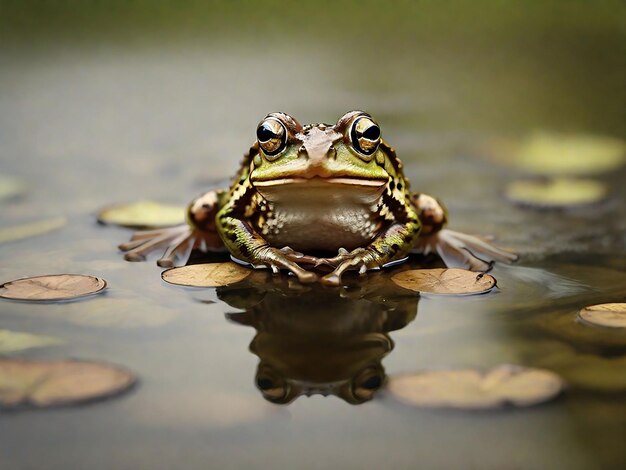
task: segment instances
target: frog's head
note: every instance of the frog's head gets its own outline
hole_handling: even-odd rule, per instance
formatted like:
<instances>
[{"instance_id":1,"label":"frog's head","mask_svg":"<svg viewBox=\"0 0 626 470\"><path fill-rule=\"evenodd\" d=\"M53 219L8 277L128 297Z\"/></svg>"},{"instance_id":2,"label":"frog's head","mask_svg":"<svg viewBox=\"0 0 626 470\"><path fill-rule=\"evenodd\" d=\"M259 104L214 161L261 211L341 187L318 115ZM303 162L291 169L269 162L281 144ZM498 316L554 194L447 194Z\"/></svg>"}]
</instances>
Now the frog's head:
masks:
<instances>
[{"instance_id":1,"label":"frog's head","mask_svg":"<svg viewBox=\"0 0 626 470\"><path fill-rule=\"evenodd\" d=\"M253 147L251 163L250 181L266 199L271 201L279 198L283 189L288 187L291 197L300 193L310 195L309 189L323 188L326 195L331 184L333 192L348 189L365 197L370 196L374 199L380 194L390 179L396 177L400 163L393 149L382 140L380 127L369 114L361 111L350 111L340 118L335 125L317 124L303 126L290 116L283 113L272 113L266 116L257 127L257 140Z\"/></svg>"}]
</instances>

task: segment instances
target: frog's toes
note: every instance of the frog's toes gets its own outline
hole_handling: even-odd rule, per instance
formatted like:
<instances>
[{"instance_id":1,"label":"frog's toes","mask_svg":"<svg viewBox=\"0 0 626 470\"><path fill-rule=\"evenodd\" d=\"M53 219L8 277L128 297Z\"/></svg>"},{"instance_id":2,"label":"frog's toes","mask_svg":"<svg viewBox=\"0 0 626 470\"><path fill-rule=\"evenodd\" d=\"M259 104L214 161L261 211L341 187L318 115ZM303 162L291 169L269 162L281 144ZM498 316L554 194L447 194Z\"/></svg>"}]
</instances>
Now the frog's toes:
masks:
<instances>
[{"instance_id":1,"label":"frog's toes","mask_svg":"<svg viewBox=\"0 0 626 470\"><path fill-rule=\"evenodd\" d=\"M129 242L119 245L119 249L126 252L124 258L128 261L144 261L147 255L157 250L166 248L164 255L158 261L159 266L168 267L173 265L176 255L195 243L195 239L190 228L187 224L182 224L178 226L161 229L135 232Z\"/></svg>"},{"instance_id":2,"label":"frog's toes","mask_svg":"<svg viewBox=\"0 0 626 470\"><path fill-rule=\"evenodd\" d=\"M280 249L281 253L285 256L285 258L289 260L297 263L312 264L318 266L320 259L316 257L306 255L300 252L295 251L290 246L286 246Z\"/></svg>"},{"instance_id":3,"label":"frog's toes","mask_svg":"<svg viewBox=\"0 0 626 470\"><path fill-rule=\"evenodd\" d=\"M328 258L320 259L316 266L323 265L327 265L332 267L336 267L345 262L356 258L360 255L364 253L367 249L361 247L353 250L354 251L349 251L344 248L339 248L338 255L332 258Z\"/></svg>"},{"instance_id":4,"label":"frog's toes","mask_svg":"<svg viewBox=\"0 0 626 470\"><path fill-rule=\"evenodd\" d=\"M359 248L348 254L341 254L338 256L343 256L343 261L341 261L334 271L321 278L320 283L331 286L341 286L341 277L344 271L349 270L358 270L360 275L365 273L368 268L368 253L366 249L362 248Z\"/></svg>"},{"instance_id":5,"label":"frog's toes","mask_svg":"<svg viewBox=\"0 0 626 470\"><path fill-rule=\"evenodd\" d=\"M321 283L328 286L336 287L341 286L341 276L333 272L325 276L320 279L320 283Z\"/></svg>"},{"instance_id":6,"label":"frog's toes","mask_svg":"<svg viewBox=\"0 0 626 470\"><path fill-rule=\"evenodd\" d=\"M431 235L419 239L416 251L426 254L433 252L437 253L448 267L461 267L475 271L488 271L496 261L509 263L518 260L517 254L496 246L485 239L447 229L443 229Z\"/></svg>"}]
</instances>

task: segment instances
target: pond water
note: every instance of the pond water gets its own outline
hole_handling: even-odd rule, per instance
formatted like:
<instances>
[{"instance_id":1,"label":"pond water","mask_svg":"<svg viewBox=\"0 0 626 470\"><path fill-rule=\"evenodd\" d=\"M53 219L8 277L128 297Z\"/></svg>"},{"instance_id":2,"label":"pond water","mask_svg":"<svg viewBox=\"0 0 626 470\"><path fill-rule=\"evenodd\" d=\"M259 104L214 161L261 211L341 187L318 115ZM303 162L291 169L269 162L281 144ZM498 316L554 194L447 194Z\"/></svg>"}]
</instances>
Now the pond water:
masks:
<instances>
[{"instance_id":1,"label":"pond water","mask_svg":"<svg viewBox=\"0 0 626 470\"><path fill-rule=\"evenodd\" d=\"M522 137L534 130L626 137L623 28L616 33L610 11L568 11L557 1L548 9L515 17L508 12L502 25L493 9L470 27L451 20L454 34L446 34L443 10L427 20L400 21L397 32L388 14L381 17L381 29L364 38L357 24L347 22L348 42L335 30L317 39L314 26L327 20L314 15L306 26L263 34L265 24L227 14L218 31L208 35L176 34L163 38L151 30L139 40L124 29L92 38L86 26L73 36L59 27L33 37L7 32L0 54L0 174L20 178L27 188L22 195L0 201L0 228L65 216L65 226L46 234L0 244L0 282L47 273L83 273L104 277L110 286L104 295L57 304L0 303L0 329L59 337L65 344L20 352L17 357L98 360L126 366L137 373L140 385L121 397L85 406L0 413L0 468L414 468L623 468L626 433L626 337L623 332L590 327L576 321L576 312L586 305L626 300L625 168L592 177L611 188L608 202L577 210L542 211L516 206L501 196L507 183L529 172L490 160L480 149L494 137ZM350 281L350 289L303 287L286 277L257 272L238 285L215 289L182 288L164 284L153 258L145 263L125 263L115 246L130 236L130 230L96 224L96 212L113 203L150 199L181 204L230 178L254 137L255 124L269 111L286 111L304 122L332 122L353 107L370 111L402 159L414 189L438 196L448 204L452 228L470 233L491 234L523 256L518 264L494 268L498 290L480 296L415 296L393 285L388 271ZM381 386L385 376L440 367L490 367L506 362L552 370L566 379L569 388L557 400L534 408L485 412L417 410L394 400ZM358 378L374 389L372 401L356 395L350 384ZM440 265L437 260L412 259L412 266ZM240 20L246 32L230 31Z\"/></svg>"}]
</instances>

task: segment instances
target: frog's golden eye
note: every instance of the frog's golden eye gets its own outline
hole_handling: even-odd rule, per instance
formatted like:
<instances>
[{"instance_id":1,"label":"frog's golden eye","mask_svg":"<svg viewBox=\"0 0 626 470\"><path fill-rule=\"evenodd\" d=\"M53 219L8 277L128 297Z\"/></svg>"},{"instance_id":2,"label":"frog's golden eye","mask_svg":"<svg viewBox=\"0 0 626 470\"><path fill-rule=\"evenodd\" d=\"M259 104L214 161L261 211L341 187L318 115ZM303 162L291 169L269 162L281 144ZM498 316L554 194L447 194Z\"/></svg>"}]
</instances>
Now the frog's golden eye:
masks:
<instances>
[{"instance_id":1,"label":"frog's golden eye","mask_svg":"<svg viewBox=\"0 0 626 470\"><path fill-rule=\"evenodd\" d=\"M270 117L261 122L258 127L256 132L258 143L266 156L275 156L282 152L286 146L287 140L287 130L283 123L282 123L277 119Z\"/></svg>"},{"instance_id":2,"label":"frog's golden eye","mask_svg":"<svg viewBox=\"0 0 626 470\"><path fill-rule=\"evenodd\" d=\"M352 145L357 152L368 156L373 154L377 149L380 143L381 132L379 126L368 116L363 116L356 119L352 124L350 131L350 137Z\"/></svg>"}]
</instances>

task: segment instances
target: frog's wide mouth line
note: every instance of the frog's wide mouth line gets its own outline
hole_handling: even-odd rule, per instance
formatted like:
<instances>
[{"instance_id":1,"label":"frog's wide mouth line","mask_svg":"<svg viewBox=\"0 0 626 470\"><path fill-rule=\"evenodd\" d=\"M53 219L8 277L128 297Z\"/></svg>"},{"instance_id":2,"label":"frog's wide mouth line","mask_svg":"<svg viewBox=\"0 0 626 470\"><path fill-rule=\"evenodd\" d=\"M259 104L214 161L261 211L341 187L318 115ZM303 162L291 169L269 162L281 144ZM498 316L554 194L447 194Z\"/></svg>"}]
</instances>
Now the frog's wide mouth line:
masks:
<instances>
[{"instance_id":1,"label":"frog's wide mouth line","mask_svg":"<svg viewBox=\"0 0 626 470\"><path fill-rule=\"evenodd\" d=\"M268 180L252 180L252 185L259 187L268 187L295 184L308 184L312 185L329 184L333 184L357 186L378 187L386 185L388 181L387 179L371 179L348 176L346 177L339 177L323 178L319 177L311 178L283 178Z\"/></svg>"}]
</instances>

